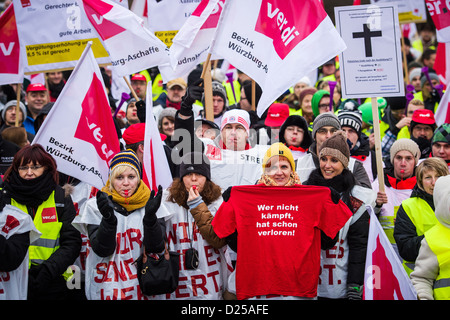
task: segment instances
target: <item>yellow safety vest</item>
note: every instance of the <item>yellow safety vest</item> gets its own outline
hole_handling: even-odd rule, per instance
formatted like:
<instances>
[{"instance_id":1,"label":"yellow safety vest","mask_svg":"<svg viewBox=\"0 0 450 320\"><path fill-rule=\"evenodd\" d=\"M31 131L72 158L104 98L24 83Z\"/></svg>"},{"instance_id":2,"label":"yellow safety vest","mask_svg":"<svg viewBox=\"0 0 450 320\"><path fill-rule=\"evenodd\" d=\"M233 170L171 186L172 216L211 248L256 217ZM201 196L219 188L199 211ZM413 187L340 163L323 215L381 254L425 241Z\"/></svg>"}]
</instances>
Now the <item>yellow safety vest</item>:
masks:
<instances>
[{"instance_id":1,"label":"yellow safety vest","mask_svg":"<svg viewBox=\"0 0 450 320\"><path fill-rule=\"evenodd\" d=\"M430 248L436 256L439 264L439 273L433 285L435 300L450 300L450 229L444 226L439 221L434 227L425 232L425 237Z\"/></svg>"},{"instance_id":2,"label":"yellow safety vest","mask_svg":"<svg viewBox=\"0 0 450 320\"><path fill-rule=\"evenodd\" d=\"M60 229L61 231L62 224L58 219L55 201L55 192L54 190L46 201L45 201L38 207L33 221L36 227L42 234L40 238L30 244L29 251L29 257L30 263L35 265L40 264L48 259L59 247ZM11 204L28 214L27 206L19 203L13 199L11 199Z\"/></svg>"},{"instance_id":3,"label":"yellow safety vest","mask_svg":"<svg viewBox=\"0 0 450 320\"><path fill-rule=\"evenodd\" d=\"M228 105L232 105L235 104L240 101L241 91L241 84L236 80L233 81L234 94L233 95L233 90L230 83L226 81L222 83L226 90L228 102ZM234 96L235 94L236 98L235 100Z\"/></svg>"},{"instance_id":4,"label":"yellow safety vest","mask_svg":"<svg viewBox=\"0 0 450 320\"><path fill-rule=\"evenodd\" d=\"M425 200L417 197L413 197L402 201L402 206L404 210L416 228L416 232L418 236L425 234L425 232L432 228L438 221L432 208L427 204ZM404 260L403 265L409 276L414 269L414 262L409 262Z\"/></svg>"}]
</instances>

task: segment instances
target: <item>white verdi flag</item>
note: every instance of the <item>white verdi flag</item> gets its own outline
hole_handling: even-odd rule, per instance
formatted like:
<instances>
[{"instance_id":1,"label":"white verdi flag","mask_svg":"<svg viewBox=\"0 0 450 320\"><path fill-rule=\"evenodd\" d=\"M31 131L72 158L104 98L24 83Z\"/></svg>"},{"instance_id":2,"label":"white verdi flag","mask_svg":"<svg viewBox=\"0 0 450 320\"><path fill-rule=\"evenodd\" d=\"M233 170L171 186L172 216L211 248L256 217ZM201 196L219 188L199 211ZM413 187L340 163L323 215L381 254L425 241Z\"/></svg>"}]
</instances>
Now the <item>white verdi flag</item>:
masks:
<instances>
[{"instance_id":1,"label":"white verdi flag","mask_svg":"<svg viewBox=\"0 0 450 320\"><path fill-rule=\"evenodd\" d=\"M85 182L99 189L104 186L108 178L110 160L120 149L118 137L112 117L111 110L99 67L95 59L89 42L79 61L50 112L33 140L33 144L41 144L45 149L55 160L59 171Z\"/></svg>"},{"instance_id":2,"label":"white verdi flag","mask_svg":"<svg viewBox=\"0 0 450 320\"><path fill-rule=\"evenodd\" d=\"M164 190L169 187L173 180L160 135L157 124L153 115L153 103L152 98L151 83L149 83L147 87L146 102L146 111L145 132L144 141L143 164L143 180L151 190L157 191L158 186L161 185Z\"/></svg>"},{"instance_id":3,"label":"white verdi flag","mask_svg":"<svg viewBox=\"0 0 450 320\"><path fill-rule=\"evenodd\" d=\"M110 55L112 66L118 76L126 76L162 64L169 63L168 49L166 45L162 42L144 26L144 21L131 11L116 3L106 0L83 0L84 9L89 20L102 39L106 49Z\"/></svg>"},{"instance_id":4,"label":"white verdi flag","mask_svg":"<svg viewBox=\"0 0 450 320\"><path fill-rule=\"evenodd\" d=\"M174 70L175 77L181 77L187 74L199 64L206 60L211 44L225 0L202 0L194 11L183 25L174 38L170 50L170 57L171 65ZM212 60L220 58L213 56Z\"/></svg>"},{"instance_id":5,"label":"white verdi flag","mask_svg":"<svg viewBox=\"0 0 450 320\"><path fill-rule=\"evenodd\" d=\"M284 92L294 83L346 49L346 45L336 30L331 20L317 0L249 0L243 1L227 0L221 16L211 51L229 61L232 65L241 70L255 80L262 87L262 94L257 107L257 112L259 116Z\"/></svg>"},{"instance_id":6,"label":"white verdi flag","mask_svg":"<svg viewBox=\"0 0 450 320\"><path fill-rule=\"evenodd\" d=\"M370 222L368 244L366 257L366 261L364 285L364 292L363 294L364 300L416 300L417 296L416 292L406 272L380 224L371 206L365 206L370 214Z\"/></svg>"}]
</instances>

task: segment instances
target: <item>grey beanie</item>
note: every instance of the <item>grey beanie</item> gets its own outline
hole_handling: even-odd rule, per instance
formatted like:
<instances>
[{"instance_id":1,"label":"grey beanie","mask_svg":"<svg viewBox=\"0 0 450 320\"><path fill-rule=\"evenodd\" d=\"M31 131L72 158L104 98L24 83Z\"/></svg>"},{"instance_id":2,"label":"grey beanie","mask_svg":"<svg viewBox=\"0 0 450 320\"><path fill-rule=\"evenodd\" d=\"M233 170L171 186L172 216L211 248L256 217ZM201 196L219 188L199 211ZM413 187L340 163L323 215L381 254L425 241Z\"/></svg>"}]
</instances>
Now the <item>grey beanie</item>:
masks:
<instances>
[{"instance_id":1,"label":"grey beanie","mask_svg":"<svg viewBox=\"0 0 450 320\"><path fill-rule=\"evenodd\" d=\"M160 112L158 120L158 128L161 129L162 127L162 121L164 117L171 117L175 118L175 116L177 111L175 108L171 107L166 107Z\"/></svg>"},{"instance_id":2,"label":"grey beanie","mask_svg":"<svg viewBox=\"0 0 450 320\"><path fill-rule=\"evenodd\" d=\"M315 141L315 135L318 129L319 129L325 126L331 126L339 130L341 129L341 125L339 120L337 116L334 113L330 112L325 112L327 113L322 113L320 114L314 119L312 129L312 136Z\"/></svg>"},{"instance_id":3,"label":"grey beanie","mask_svg":"<svg viewBox=\"0 0 450 320\"><path fill-rule=\"evenodd\" d=\"M440 78L439 77L436 73L432 72L429 72L430 81L431 80L435 80L440 82ZM428 81L427 77L424 74L421 78L421 87L423 87L426 81Z\"/></svg>"},{"instance_id":4,"label":"grey beanie","mask_svg":"<svg viewBox=\"0 0 450 320\"><path fill-rule=\"evenodd\" d=\"M7 102L4 107L1 114L3 121L5 121L5 116L7 109L8 109L12 106L16 107L17 103L17 100L11 100ZM23 119L24 121L27 115L27 114L25 105L21 102L19 102L19 106L23 114Z\"/></svg>"},{"instance_id":5,"label":"grey beanie","mask_svg":"<svg viewBox=\"0 0 450 320\"><path fill-rule=\"evenodd\" d=\"M390 149L390 158L391 164L395 163L393 161L396 154L400 151L404 150L408 151L414 156L415 160L415 165L417 165L419 160L421 156L421 152L418 145L413 140L406 138L403 138L396 140L393 144Z\"/></svg>"}]
</instances>

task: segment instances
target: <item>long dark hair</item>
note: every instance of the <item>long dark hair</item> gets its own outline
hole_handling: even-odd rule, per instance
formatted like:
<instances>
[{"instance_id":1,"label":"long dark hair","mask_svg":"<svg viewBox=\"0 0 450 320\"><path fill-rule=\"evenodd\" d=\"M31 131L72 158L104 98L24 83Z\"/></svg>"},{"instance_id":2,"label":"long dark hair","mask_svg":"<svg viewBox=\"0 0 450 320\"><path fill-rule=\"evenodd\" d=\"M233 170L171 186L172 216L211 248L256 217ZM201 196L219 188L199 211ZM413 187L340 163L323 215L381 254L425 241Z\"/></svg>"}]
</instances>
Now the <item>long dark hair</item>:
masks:
<instances>
[{"instance_id":1,"label":"long dark hair","mask_svg":"<svg viewBox=\"0 0 450 320\"><path fill-rule=\"evenodd\" d=\"M29 163L35 164L39 163L40 165L44 166L46 170L53 178L56 184L58 184L59 178L56 162L50 154L48 154L40 144L35 144L31 145L28 145L20 149L15 155L12 163L5 173L3 179L5 181L9 181L9 177L12 171L18 172L19 166L26 165Z\"/></svg>"},{"instance_id":2,"label":"long dark hair","mask_svg":"<svg viewBox=\"0 0 450 320\"><path fill-rule=\"evenodd\" d=\"M188 193L182 179L175 178L171 185L169 189L169 194L167 200L177 204L184 207L184 208L188 208L187 201L188 197ZM201 197L207 206L219 198L222 194L221 188L213 182L207 179L204 186L202 191L200 193Z\"/></svg>"}]
</instances>

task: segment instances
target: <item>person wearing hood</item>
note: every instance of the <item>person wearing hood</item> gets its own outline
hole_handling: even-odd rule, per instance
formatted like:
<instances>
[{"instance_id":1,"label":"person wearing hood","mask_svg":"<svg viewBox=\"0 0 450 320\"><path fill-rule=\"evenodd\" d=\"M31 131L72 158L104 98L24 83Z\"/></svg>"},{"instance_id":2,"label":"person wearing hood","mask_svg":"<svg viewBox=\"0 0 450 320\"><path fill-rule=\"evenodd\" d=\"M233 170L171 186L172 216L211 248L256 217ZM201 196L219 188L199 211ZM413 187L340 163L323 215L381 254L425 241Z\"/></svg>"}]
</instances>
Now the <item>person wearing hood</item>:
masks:
<instances>
[{"instance_id":1,"label":"person wearing hood","mask_svg":"<svg viewBox=\"0 0 450 320\"><path fill-rule=\"evenodd\" d=\"M389 158L390 153L389 151L392 145L397 139L398 134L402 126L399 122L404 115L406 106L406 99L403 95L398 97L390 97L386 98L387 105L384 109L384 113L381 118L380 125L381 142L382 154L383 158Z\"/></svg>"},{"instance_id":2,"label":"person wearing hood","mask_svg":"<svg viewBox=\"0 0 450 320\"><path fill-rule=\"evenodd\" d=\"M411 141L412 140L417 143L421 151L421 159L428 158L432 150L431 146L431 142L436 128L436 124L433 112L427 109L419 110L414 111L411 121L410 126Z\"/></svg>"},{"instance_id":3,"label":"person wearing hood","mask_svg":"<svg viewBox=\"0 0 450 320\"><path fill-rule=\"evenodd\" d=\"M319 90L313 94L311 101L311 105L314 117L317 117L320 113L330 112L330 92L326 90Z\"/></svg>"},{"instance_id":4,"label":"person wearing hood","mask_svg":"<svg viewBox=\"0 0 450 320\"><path fill-rule=\"evenodd\" d=\"M27 113L25 105L21 102L19 102L19 110L20 110L19 114L16 114L16 110L17 100L11 100L6 103L4 107L1 111L2 121L3 119L3 124L0 128L0 133L4 130L9 127L14 127L15 125L16 117L19 117L18 123L20 127L24 127L23 122ZM33 141L35 135L27 131L27 140L31 142ZM45 105L42 109L46 109ZM36 124L35 127L36 129Z\"/></svg>"},{"instance_id":5,"label":"person wearing hood","mask_svg":"<svg viewBox=\"0 0 450 320\"><path fill-rule=\"evenodd\" d=\"M394 228L394 238L397 244L400 256L403 258L403 266L409 275L414 269L414 263L420 250L420 243L424 237L424 233L437 223L434 211L433 193L436 181L439 177L448 175L449 173L446 163L441 158L428 158L423 161L417 166L416 173L417 183L412 192L410 198L403 200L397 212Z\"/></svg>"},{"instance_id":6,"label":"person wearing hood","mask_svg":"<svg viewBox=\"0 0 450 320\"><path fill-rule=\"evenodd\" d=\"M312 142L306 119L299 115L290 115L283 123L280 128L279 135L279 141L288 147L291 151L293 155L295 162L297 159L306 155L308 149Z\"/></svg>"},{"instance_id":7,"label":"person wearing hood","mask_svg":"<svg viewBox=\"0 0 450 320\"><path fill-rule=\"evenodd\" d=\"M350 152L345 131L338 130L328 139L322 143L319 149L320 166L312 172L305 184L306 185L326 186L335 190L341 195L341 199L353 213L352 219L340 230L336 246L330 250L322 250L321 260L322 266L321 280L318 289L318 298L339 299L343 298L361 300L363 290L367 245L369 229L369 216L365 205L373 205L377 194L372 190L358 186L354 175L348 168L350 157ZM333 266L333 276L329 276L329 270L324 266ZM340 253L336 258L336 252Z\"/></svg>"},{"instance_id":8,"label":"person wearing hood","mask_svg":"<svg viewBox=\"0 0 450 320\"><path fill-rule=\"evenodd\" d=\"M378 191L377 195L376 204L374 210L377 215L381 225L394 249L398 250L393 236L394 224L398 208L403 200L409 198L415 185L417 180L415 174L416 167L420 158L420 150L417 144L413 141L409 139L398 139L392 146L390 150L390 163L387 163L384 169L384 192L379 192L379 176L372 184L373 190Z\"/></svg>"},{"instance_id":9,"label":"person wearing hood","mask_svg":"<svg viewBox=\"0 0 450 320\"><path fill-rule=\"evenodd\" d=\"M450 175L437 178L433 193L433 200L437 222L432 228L425 232L424 237L421 242L419 253L417 257L414 271L410 275L412 283L416 291L419 300L450 300L450 287L448 279L450 278L450 267L448 263L449 259L450 247Z\"/></svg>"},{"instance_id":10,"label":"person wearing hood","mask_svg":"<svg viewBox=\"0 0 450 320\"><path fill-rule=\"evenodd\" d=\"M338 113L338 117L343 131L347 132L347 137L350 148L350 156L362 163L371 183L373 182L377 175L376 158L374 150L370 149L369 137L362 133L362 113L356 108L353 110L341 109Z\"/></svg>"}]
</instances>

